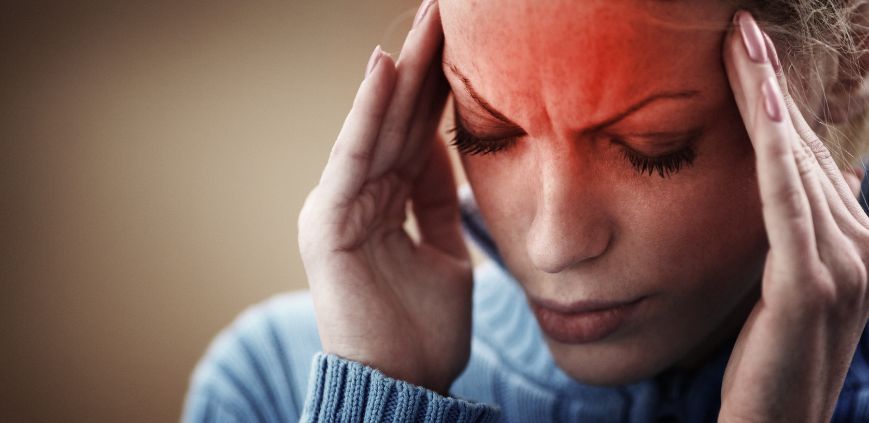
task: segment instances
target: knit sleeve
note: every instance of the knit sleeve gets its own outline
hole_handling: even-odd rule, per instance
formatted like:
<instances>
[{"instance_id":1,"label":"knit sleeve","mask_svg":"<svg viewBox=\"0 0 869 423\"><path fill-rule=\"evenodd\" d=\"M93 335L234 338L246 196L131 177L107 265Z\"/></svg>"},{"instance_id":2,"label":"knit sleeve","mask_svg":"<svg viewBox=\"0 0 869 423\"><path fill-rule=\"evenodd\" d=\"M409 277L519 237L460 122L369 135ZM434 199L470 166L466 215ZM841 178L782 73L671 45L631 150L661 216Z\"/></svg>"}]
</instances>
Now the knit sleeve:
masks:
<instances>
[{"instance_id":1,"label":"knit sleeve","mask_svg":"<svg viewBox=\"0 0 869 423\"><path fill-rule=\"evenodd\" d=\"M313 359L304 408L300 422L338 421L347 422L390 422L394 421L431 423L436 422L494 422L499 420L500 411L498 407L457 398L443 396L431 390L389 377L378 370L357 362L341 358L332 354L316 353Z\"/></svg>"}]
</instances>

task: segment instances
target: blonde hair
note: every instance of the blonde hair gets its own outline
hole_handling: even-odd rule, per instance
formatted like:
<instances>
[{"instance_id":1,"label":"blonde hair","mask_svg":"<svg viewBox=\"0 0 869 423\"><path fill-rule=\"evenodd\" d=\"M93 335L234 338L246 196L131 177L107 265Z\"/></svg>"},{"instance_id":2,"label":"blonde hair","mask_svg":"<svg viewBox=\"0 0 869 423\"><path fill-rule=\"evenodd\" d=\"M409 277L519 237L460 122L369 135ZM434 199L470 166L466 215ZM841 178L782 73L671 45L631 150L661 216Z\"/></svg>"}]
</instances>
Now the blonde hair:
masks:
<instances>
[{"instance_id":1,"label":"blonde hair","mask_svg":"<svg viewBox=\"0 0 869 423\"><path fill-rule=\"evenodd\" d=\"M863 82L865 70L860 60L866 55L867 39L867 25L864 8L869 5L865 0L736 0L736 5L751 12L759 23L772 38L782 60L784 69L789 81L797 82L801 89L790 89L795 101L799 104L807 121L819 122L818 135L825 143L839 166L853 165L867 153L869 144L869 106L864 112L850 117L848 121L837 124L828 123L830 114L828 100L832 97L844 95L841 91L854 92ZM845 83L826 85L831 69L822 69L820 64L829 63L831 59L839 62L836 79ZM812 95L818 95L823 102L820 112L806 108L807 98ZM846 101L863 102L867 99L857 96L853 96Z\"/></svg>"}]
</instances>

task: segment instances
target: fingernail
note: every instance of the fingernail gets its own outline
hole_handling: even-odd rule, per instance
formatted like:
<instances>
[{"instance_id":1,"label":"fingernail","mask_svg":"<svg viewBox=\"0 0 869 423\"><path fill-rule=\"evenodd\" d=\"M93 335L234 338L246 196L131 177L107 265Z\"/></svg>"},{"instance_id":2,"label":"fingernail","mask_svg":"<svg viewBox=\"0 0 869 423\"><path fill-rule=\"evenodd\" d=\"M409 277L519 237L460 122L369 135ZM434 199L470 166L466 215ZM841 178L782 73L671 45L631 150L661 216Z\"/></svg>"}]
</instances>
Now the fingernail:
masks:
<instances>
[{"instance_id":1,"label":"fingernail","mask_svg":"<svg viewBox=\"0 0 869 423\"><path fill-rule=\"evenodd\" d=\"M738 26L746 49L749 56L754 62L761 63L767 63L767 57L765 43L760 29L753 18L748 12L742 11L738 11L734 17L734 23Z\"/></svg>"},{"instance_id":2,"label":"fingernail","mask_svg":"<svg viewBox=\"0 0 869 423\"><path fill-rule=\"evenodd\" d=\"M423 0L423 1L418 10L415 16L413 24L412 29L417 27L419 23L423 20L426 15L429 8L433 2L432 0Z\"/></svg>"},{"instance_id":3,"label":"fingernail","mask_svg":"<svg viewBox=\"0 0 869 423\"><path fill-rule=\"evenodd\" d=\"M776 122L782 122L783 117L781 107L781 93L776 78L770 75L764 82L762 86L762 92L764 99L764 107L767 114L770 119Z\"/></svg>"},{"instance_id":4,"label":"fingernail","mask_svg":"<svg viewBox=\"0 0 869 423\"><path fill-rule=\"evenodd\" d=\"M767 54L770 58L770 60L775 72L780 75L782 74L782 68L781 63L777 54L775 46L768 34L763 30L763 36L765 41Z\"/></svg>"},{"instance_id":5,"label":"fingernail","mask_svg":"<svg viewBox=\"0 0 869 423\"><path fill-rule=\"evenodd\" d=\"M378 63L382 55L379 43L375 48L370 58L366 67L365 75L366 79L368 76L374 69Z\"/></svg>"}]
</instances>

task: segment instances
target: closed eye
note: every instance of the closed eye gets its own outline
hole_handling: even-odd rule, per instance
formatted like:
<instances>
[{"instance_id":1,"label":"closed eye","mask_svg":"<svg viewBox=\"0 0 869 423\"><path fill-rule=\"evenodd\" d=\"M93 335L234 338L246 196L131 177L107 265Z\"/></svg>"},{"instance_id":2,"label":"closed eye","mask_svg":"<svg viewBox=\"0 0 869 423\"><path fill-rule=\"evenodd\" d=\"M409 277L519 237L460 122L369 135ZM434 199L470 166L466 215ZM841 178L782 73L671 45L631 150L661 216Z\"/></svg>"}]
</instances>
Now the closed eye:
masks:
<instances>
[{"instance_id":1,"label":"closed eye","mask_svg":"<svg viewBox=\"0 0 869 423\"><path fill-rule=\"evenodd\" d=\"M454 127L446 132L453 134L450 144L454 146L460 154L469 155L484 155L499 152L511 147L516 144L516 137L498 138L482 138L471 134L463 126L457 118Z\"/></svg>"}]
</instances>

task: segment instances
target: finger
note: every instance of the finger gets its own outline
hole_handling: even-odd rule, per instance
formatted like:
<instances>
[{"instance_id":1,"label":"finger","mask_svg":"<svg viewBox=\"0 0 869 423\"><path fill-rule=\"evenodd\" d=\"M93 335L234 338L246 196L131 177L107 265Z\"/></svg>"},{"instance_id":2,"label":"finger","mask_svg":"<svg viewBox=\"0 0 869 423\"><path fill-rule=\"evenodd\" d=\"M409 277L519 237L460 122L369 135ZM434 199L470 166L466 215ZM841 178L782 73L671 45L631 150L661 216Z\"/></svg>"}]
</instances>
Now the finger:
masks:
<instances>
[{"instance_id":1,"label":"finger","mask_svg":"<svg viewBox=\"0 0 869 423\"><path fill-rule=\"evenodd\" d=\"M787 115L791 120L789 136L797 165L810 207L816 236L816 242L819 256L824 263L830 263L844 239L841 225L847 224L846 220L853 220L848 213L821 167L816 152L797 134L796 129L792 127L794 114L791 110ZM786 97L782 90L782 81L786 81L780 66L777 66L778 59L770 54L771 63L775 73L775 82L771 78L769 84L777 86L779 90L777 94L782 105L787 105ZM768 48L770 39L764 32Z\"/></svg>"},{"instance_id":2,"label":"finger","mask_svg":"<svg viewBox=\"0 0 869 423\"><path fill-rule=\"evenodd\" d=\"M773 70L766 56L762 35L751 17L745 12L738 12L735 17L737 27L729 34L725 47L725 65L735 98L755 151L757 164L758 181L763 209L763 216L771 249L783 253L779 256L794 258L799 260L816 251L814 230L809 202L795 156L789 127L790 123Z\"/></svg>"},{"instance_id":3,"label":"finger","mask_svg":"<svg viewBox=\"0 0 869 423\"><path fill-rule=\"evenodd\" d=\"M857 168L851 170L843 173L844 178L845 176L846 181L854 196L856 199L860 194L860 188L862 181L862 171Z\"/></svg>"},{"instance_id":4,"label":"finger","mask_svg":"<svg viewBox=\"0 0 869 423\"><path fill-rule=\"evenodd\" d=\"M380 139L374 153L373 162L368 174L373 177L382 174L394 165L408 134L411 119L420 95L420 90L432 61L441 47L443 39L438 3L436 0L426 0L421 7L422 18L409 33L402 48L396 67L398 76L392 100L380 132Z\"/></svg>"},{"instance_id":5,"label":"finger","mask_svg":"<svg viewBox=\"0 0 869 423\"><path fill-rule=\"evenodd\" d=\"M424 164L418 157L427 157L441 120L450 89L440 64L440 60L433 60L428 73L414 114L412 118L406 141L397 160L402 174L414 179L419 173Z\"/></svg>"},{"instance_id":6,"label":"finger","mask_svg":"<svg viewBox=\"0 0 869 423\"><path fill-rule=\"evenodd\" d=\"M391 58L380 50L378 46L372 56L373 67L360 85L350 111L343 124L320 179L319 186L324 199L332 205L343 203L357 194L364 183L371 164L371 158L385 114L389 105L396 79L395 65Z\"/></svg>"},{"instance_id":7,"label":"finger","mask_svg":"<svg viewBox=\"0 0 869 423\"><path fill-rule=\"evenodd\" d=\"M464 259L468 254L460 229L460 216L457 192L450 162L445 143L437 137L422 171L413 187L412 198L413 210L419 229L422 242L428 243L454 257Z\"/></svg>"},{"instance_id":8,"label":"finger","mask_svg":"<svg viewBox=\"0 0 869 423\"><path fill-rule=\"evenodd\" d=\"M805 190L810 203L815 230L818 255L822 262L829 264L838 262L845 237L839 223L842 216L836 217L831 204L838 204L838 210L842 211L843 207L835 193L830 190L831 186L827 177L821 172L813 151L802 141L794 138L796 146L794 152Z\"/></svg>"},{"instance_id":9,"label":"finger","mask_svg":"<svg viewBox=\"0 0 869 423\"><path fill-rule=\"evenodd\" d=\"M863 222L865 213L857 202L859 211L852 211L843 199L843 194L839 193L830 178L821 170L821 164L816 161L816 166L821 173L818 178L822 186L823 191L828 201L832 213L838 225L842 232L850 236L857 236L866 233L867 227ZM861 181L854 178L852 181L849 175L842 175L850 193L845 195L846 198L854 198L856 202ZM814 152L807 144L802 143L807 151L814 156Z\"/></svg>"},{"instance_id":10,"label":"finger","mask_svg":"<svg viewBox=\"0 0 869 423\"><path fill-rule=\"evenodd\" d=\"M850 185L833 159L832 155L803 116L790 92L786 75L782 67L774 44L768 34L764 33L765 44L785 101L786 106L796 131L802 141L811 149L820 169L826 177L821 179L824 191L830 198L830 206L837 222L846 230L853 225L853 220L864 228L869 228L869 218L862 209Z\"/></svg>"}]
</instances>

